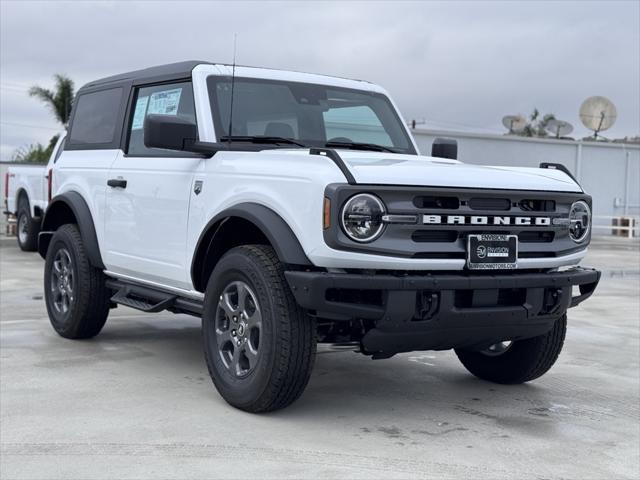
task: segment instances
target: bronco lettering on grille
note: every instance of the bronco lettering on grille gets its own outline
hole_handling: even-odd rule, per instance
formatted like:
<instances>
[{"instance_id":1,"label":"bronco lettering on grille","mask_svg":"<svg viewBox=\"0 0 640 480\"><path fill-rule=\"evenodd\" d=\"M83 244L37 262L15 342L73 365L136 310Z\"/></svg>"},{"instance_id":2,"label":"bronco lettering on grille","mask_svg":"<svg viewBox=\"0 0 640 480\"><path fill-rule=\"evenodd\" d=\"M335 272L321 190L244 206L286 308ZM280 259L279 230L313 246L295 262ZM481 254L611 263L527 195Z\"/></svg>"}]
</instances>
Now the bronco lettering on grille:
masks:
<instances>
[{"instance_id":1,"label":"bronco lettering on grille","mask_svg":"<svg viewBox=\"0 0 640 480\"><path fill-rule=\"evenodd\" d=\"M423 217L423 224L436 225L444 225L442 224L454 225L458 224L463 225L505 225L528 226L547 226L551 225L551 217L531 217L509 216L478 216L450 215L446 216L426 214Z\"/></svg>"}]
</instances>

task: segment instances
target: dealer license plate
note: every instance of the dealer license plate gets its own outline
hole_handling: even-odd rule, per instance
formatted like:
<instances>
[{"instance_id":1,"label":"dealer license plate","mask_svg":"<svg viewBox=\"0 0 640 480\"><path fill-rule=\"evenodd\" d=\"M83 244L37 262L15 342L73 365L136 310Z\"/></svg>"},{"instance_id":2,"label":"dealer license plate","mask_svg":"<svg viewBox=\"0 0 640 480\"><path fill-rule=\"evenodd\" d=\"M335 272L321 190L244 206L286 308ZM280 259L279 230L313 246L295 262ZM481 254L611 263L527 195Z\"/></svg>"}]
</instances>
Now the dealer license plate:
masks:
<instances>
[{"instance_id":1,"label":"dealer license plate","mask_svg":"<svg viewBox=\"0 0 640 480\"><path fill-rule=\"evenodd\" d=\"M518 250L518 237L514 235L490 234L476 234L468 236L467 249L467 267L470 269L515 269L517 264Z\"/></svg>"}]
</instances>

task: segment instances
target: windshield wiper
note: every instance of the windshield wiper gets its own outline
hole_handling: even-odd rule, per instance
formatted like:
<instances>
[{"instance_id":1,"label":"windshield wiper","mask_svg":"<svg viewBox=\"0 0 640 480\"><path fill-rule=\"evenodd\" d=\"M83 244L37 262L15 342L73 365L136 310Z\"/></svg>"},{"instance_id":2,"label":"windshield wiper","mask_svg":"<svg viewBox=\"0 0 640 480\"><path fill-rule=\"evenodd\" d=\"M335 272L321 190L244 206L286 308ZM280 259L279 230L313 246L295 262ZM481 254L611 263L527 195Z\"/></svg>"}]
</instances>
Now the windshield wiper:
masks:
<instances>
[{"instance_id":1,"label":"windshield wiper","mask_svg":"<svg viewBox=\"0 0 640 480\"><path fill-rule=\"evenodd\" d=\"M260 143L269 144L286 144L295 145L301 147L306 148L307 146L295 140L283 137L258 135L252 136L241 136L235 135L233 136L222 136L220 139L221 142L235 142L233 141L242 142Z\"/></svg>"},{"instance_id":2,"label":"windshield wiper","mask_svg":"<svg viewBox=\"0 0 640 480\"><path fill-rule=\"evenodd\" d=\"M340 147L357 150L368 150L382 152L399 153L394 149L381 145L369 143L350 142L334 141L330 141L325 144L326 147L336 147L340 148Z\"/></svg>"}]
</instances>

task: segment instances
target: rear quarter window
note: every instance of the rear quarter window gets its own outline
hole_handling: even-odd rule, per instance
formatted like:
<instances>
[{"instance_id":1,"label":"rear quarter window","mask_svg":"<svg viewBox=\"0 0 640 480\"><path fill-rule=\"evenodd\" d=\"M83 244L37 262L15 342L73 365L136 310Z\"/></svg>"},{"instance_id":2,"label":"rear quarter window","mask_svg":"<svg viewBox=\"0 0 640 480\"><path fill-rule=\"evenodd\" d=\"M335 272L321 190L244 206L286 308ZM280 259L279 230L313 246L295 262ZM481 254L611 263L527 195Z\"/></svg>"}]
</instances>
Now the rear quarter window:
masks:
<instances>
[{"instance_id":1,"label":"rear quarter window","mask_svg":"<svg viewBox=\"0 0 640 480\"><path fill-rule=\"evenodd\" d=\"M121 108L123 92L123 87L118 87L79 95L67 143L68 145L83 146L109 146L114 143L119 120L119 115Z\"/></svg>"}]
</instances>

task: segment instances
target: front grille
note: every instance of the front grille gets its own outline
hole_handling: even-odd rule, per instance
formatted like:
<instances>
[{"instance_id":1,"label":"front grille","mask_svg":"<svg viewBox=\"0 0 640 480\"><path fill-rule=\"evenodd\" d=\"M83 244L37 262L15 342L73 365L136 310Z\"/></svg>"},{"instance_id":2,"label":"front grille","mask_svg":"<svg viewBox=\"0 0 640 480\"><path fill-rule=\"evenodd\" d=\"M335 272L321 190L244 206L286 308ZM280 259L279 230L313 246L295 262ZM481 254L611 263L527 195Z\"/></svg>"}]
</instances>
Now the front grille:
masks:
<instances>
[{"instance_id":1,"label":"front grille","mask_svg":"<svg viewBox=\"0 0 640 480\"><path fill-rule=\"evenodd\" d=\"M455 231L451 230L416 230L412 235L412 240L418 243L455 242L459 237L459 233Z\"/></svg>"},{"instance_id":2,"label":"front grille","mask_svg":"<svg viewBox=\"0 0 640 480\"><path fill-rule=\"evenodd\" d=\"M420 243L437 243L441 242L448 243L454 242L460 239L465 240L471 234L481 234L486 232L481 230L477 230L466 232L458 232L454 230L424 230L420 229L413 232L411 237L413 242ZM555 236L555 232L551 231L519 231L517 233L520 243L548 243L552 242ZM494 234L509 234L512 232L503 230L501 231L493 231Z\"/></svg>"},{"instance_id":3,"label":"front grille","mask_svg":"<svg viewBox=\"0 0 640 480\"><path fill-rule=\"evenodd\" d=\"M474 210L509 211L511 207L511 201L507 198L490 198L481 197L479 198L471 198L468 203L470 208Z\"/></svg>"},{"instance_id":4,"label":"front grille","mask_svg":"<svg viewBox=\"0 0 640 480\"><path fill-rule=\"evenodd\" d=\"M460 204L460 200L456 197L438 196L418 196L413 199L414 206L420 209L441 209L454 210L459 208Z\"/></svg>"},{"instance_id":5,"label":"front grille","mask_svg":"<svg viewBox=\"0 0 640 480\"><path fill-rule=\"evenodd\" d=\"M356 245L337 227L325 231L325 239L332 248L382 255L420 259L466 259L468 235L483 233L517 235L519 240L518 253L519 259L552 258L570 254L581 248L569 238L567 225L553 223L554 218L568 219L570 208L573 202L581 199L591 203L588 196L578 193L521 191L511 190L486 190L462 188L399 187L373 186L365 188L359 185L334 185L327 188L327 196L332 197L332 214L338 219L340 206L354 193L365 191L376 195L382 199L390 215L406 215L418 218L418 224L388 224L380 237L369 244ZM516 224L514 217L524 218L529 224ZM538 217L545 219L536 224Z\"/></svg>"},{"instance_id":6,"label":"front grille","mask_svg":"<svg viewBox=\"0 0 640 480\"><path fill-rule=\"evenodd\" d=\"M518 233L519 243L548 243L552 242L555 236L555 232L551 231L522 231Z\"/></svg>"},{"instance_id":7,"label":"front grille","mask_svg":"<svg viewBox=\"0 0 640 480\"><path fill-rule=\"evenodd\" d=\"M556 210L555 201L551 200L537 199L522 199L518 204L519 208L524 211L531 212L552 212Z\"/></svg>"}]
</instances>

